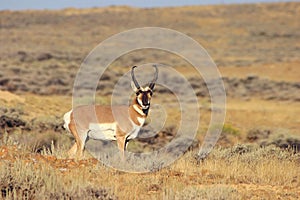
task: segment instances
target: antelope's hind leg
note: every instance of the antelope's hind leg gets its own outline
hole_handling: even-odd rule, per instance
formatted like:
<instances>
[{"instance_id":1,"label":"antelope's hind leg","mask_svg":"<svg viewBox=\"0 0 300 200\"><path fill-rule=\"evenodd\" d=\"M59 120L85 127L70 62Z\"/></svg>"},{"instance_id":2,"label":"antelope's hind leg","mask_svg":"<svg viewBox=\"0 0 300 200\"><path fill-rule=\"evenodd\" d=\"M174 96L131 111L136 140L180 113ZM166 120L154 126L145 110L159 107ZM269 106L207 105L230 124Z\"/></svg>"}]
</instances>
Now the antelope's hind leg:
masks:
<instances>
[{"instance_id":1,"label":"antelope's hind leg","mask_svg":"<svg viewBox=\"0 0 300 200\"><path fill-rule=\"evenodd\" d=\"M68 152L68 157L70 158L74 158L76 154L77 150L77 143L75 142Z\"/></svg>"},{"instance_id":2,"label":"antelope's hind leg","mask_svg":"<svg viewBox=\"0 0 300 200\"><path fill-rule=\"evenodd\" d=\"M78 132L75 125L73 124L72 124L69 126L70 130L74 136L75 140L75 143L68 152L68 154L70 158L74 158L75 156L79 159L82 158L85 145L85 144L87 137L87 131L82 131Z\"/></svg>"}]
</instances>

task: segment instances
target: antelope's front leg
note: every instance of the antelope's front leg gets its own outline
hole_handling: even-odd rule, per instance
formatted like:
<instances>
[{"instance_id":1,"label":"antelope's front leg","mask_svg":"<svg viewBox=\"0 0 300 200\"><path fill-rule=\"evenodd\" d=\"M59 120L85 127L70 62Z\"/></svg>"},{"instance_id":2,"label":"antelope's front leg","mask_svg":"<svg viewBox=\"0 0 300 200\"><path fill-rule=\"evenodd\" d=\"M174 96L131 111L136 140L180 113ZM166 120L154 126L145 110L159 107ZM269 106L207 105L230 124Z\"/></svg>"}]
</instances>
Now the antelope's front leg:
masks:
<instances>
[{"instance_id":1,"label":"antelope's front leg","mask_svg":"<svg viewBox=\"0 0 300 200\"><path fill-rule=\"evenodd\" d=\"M125 140L126 140L125 136L116 136L118 148L119 148L121 155L124 159L125 156L125 147L126 149Z\"/></svg>"},{"instance_id":2,"label":"antelope's front leg","mask_svg":"<svg viewBox=\"0 0 300 200\"><path fill-rule=\"evenodd\" d=\"M123 158L125 158L126 142L126 133L124 133L124 132L120 130L121 129L117 127L116 132L116 138L118 147L120 151L122 159Z\"/></svg>"}]
</instances>

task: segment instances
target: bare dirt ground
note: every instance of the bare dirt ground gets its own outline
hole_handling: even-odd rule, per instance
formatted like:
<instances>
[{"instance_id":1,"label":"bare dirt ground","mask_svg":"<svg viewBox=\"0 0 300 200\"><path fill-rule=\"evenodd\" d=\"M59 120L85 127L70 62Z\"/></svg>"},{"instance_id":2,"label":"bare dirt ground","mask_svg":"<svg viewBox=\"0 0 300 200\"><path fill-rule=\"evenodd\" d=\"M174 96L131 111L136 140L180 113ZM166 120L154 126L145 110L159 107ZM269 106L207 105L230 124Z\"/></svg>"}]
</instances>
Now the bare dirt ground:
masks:
<instances>
[{"instance_id":1,"label":"bare dirt ground","mask_svg":"<svg viewBox=\"0 0 300 200\"><path fill-rule=\"evenodd\" d=\"M300 138L300 63L299 56L300 20L300 2L261 4L142 9L126 7L115 7L84 9L68 9L56 11L0 11L0 139L0 198L26 197L30 199L76 198L129 199L297 199L300 195L300 164L299 160ZM129 174L107 168L88 155L82 160L67 159L65 152L71 145L72 140L61 127L62 123L62 115L72 107L72 87L77 72L83 59L99 42L116 33L133 28L146 26L157 26L174 29L183 32L203 45L216 63L223 78L227 96L225 124L219 142L210 156L198 165L193 157L200 147L210 119L210 104L207 89L202 80L194 76L195 73L182 58L159 51L146 51L129 53L116 60L105 74L101 87L97 94L99 102L108 102L111 89L120 76L132 66L150 62L166 62L188 78L196 92L201 108L201 116L200 127L191 150L172 165L157 172L146 174ZM129 150L140 151L161 147L175 136L171 125L151 139L130 141ZM158 86L154 98L157 103L161 103L170 94ZM179 114L173 113L170 122L175 124Z\"/></svg>"}]
</instances>

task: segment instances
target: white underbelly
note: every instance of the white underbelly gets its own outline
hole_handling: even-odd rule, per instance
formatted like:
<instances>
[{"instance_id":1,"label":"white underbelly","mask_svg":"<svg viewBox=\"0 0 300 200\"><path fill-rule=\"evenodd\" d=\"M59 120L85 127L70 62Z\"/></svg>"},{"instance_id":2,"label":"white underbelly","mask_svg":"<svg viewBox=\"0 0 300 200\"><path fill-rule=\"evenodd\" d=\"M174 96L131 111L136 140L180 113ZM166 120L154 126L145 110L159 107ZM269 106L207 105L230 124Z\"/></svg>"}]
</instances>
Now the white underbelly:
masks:
<instances>
[{"instance_id":1,"label":"white underbelly","mask_svg":"<svg viewBox=\"0 0 300 200\"><path fill-rule=\"evenodd\" d=\"M116 136L115 138L116 132L116 123L106 123L102 124L94 123L90 123L89 126L89 130L88 134L89 138L97 140L116 140Z\"/></svg>"},{"instance_id":2,"label":"white underbelly","mask_svg":"<svg viewBox=\"0 0 300 200\"><path fill-rule=\"evenodd\" d=\"M116 134L117 124L115 123L105 123L101 124L97 123L90 123L89 126L88 137L95 140L116 140ZM132 130L127 134L126 135L127 139L133 139L137 137L140 130L140 127L136 125L134 125Z\"/></svg>"}]
</instances>

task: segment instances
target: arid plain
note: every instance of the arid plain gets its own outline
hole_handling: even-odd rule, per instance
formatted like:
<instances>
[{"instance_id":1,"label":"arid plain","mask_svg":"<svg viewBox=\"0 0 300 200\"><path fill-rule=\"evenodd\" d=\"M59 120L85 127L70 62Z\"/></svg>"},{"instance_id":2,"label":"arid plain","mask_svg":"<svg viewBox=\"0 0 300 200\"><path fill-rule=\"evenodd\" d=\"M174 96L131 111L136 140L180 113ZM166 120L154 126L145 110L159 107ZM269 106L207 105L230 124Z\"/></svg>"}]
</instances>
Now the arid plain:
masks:
<instances>
[{"instance_id":1,"label":"arid plain","mask_svg":"<svg viewBox=\"0 0 300 200\"><path fill-rule=\"evenodd\" d=\"M167 8L149 8L145 9L122 6L115 6L103 8L31 11L0 11L0 18L0 145L0 198L49 199L298 199L300 195L300 58L300 3L289 3L177 7ZM187 78L195 91L200 105L201 119L199 129L192 146L183 156L170 166L154 172L142 174L125 173L106 167L88 154L81 160L67 158L66 152L74 140L62 128L63 116L72 106L72 89L77 72L82 62L89 52L103 40L119 32L138 27L162 27L177 30L193 38L205 48L215 62L223 78L227 96L226 117L221 137L211 154L198 164L194 157L201 145L210 119L210 101L207 89L202 79L195 77L195 73L186 61L179 57L162 51L148 50L135 51L121 57L111 64L101 79L97 92L97 102L104 104L109 103L111 92L118 79L134 65L140 65L146 63L168 63ZM128 150L137 152L148 151L162 147L176 136L176 124L180 114L170 110L167 126L151 138L131 141ZM158 85L153 98L155 103L165 103L171 93Z\"/></svg>"}]
</instances>

